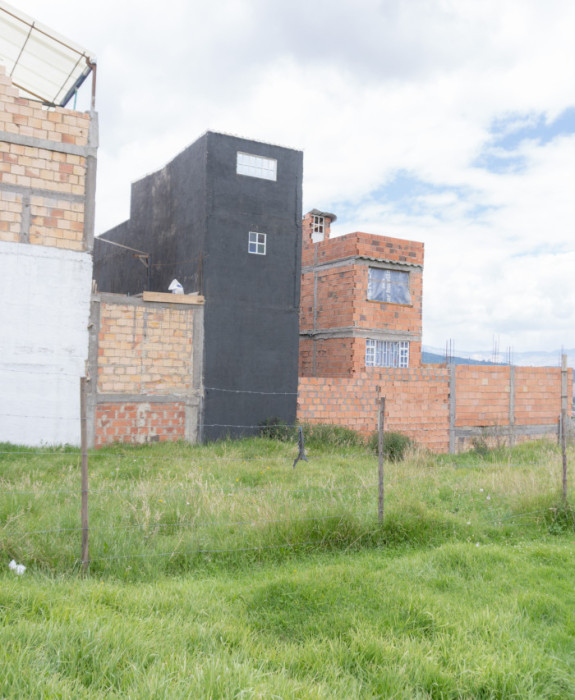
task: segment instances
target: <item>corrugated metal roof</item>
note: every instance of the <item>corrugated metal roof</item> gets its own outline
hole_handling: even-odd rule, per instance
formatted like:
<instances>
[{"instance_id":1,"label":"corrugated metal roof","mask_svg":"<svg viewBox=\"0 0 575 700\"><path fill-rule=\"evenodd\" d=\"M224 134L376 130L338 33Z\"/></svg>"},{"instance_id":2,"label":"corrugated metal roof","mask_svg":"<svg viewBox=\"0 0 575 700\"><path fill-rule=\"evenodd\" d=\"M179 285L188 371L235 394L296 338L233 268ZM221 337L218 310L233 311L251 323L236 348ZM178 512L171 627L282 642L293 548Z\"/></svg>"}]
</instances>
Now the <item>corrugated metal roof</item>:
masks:
<instances>
[{"instance_id":1,"label":"corrugated metal roof","mask_svg":"<svg viewBox=\"0 0 575 700\"><path fill-rule=\"evenodd\" d=\"M95 57L91 52L75 44L49 28L34 20L8 4L0 0L0 62L6 66L6 71L15 86L29 95L51 105L65 106L76 90L90 73L95 64Z\"/></svg>"}]
</instances>

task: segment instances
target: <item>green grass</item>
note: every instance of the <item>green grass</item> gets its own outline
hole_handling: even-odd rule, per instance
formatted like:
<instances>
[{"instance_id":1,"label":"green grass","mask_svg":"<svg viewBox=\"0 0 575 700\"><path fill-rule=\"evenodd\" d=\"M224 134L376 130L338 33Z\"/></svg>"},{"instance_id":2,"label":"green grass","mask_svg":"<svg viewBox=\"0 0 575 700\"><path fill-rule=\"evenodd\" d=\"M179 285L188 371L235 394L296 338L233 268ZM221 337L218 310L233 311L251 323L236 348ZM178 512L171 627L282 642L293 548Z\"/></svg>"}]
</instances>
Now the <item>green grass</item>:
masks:
<instances>
[{"instance_id":1,"label":"green grass","mask_svg":"<svg viewBox=\"0 0 575 700\"><path fill-rule=\"evenodd\" d=\"M0 697L269 698L575 698L575 525L572 511L560 505L561 461L555 446L541 442L479 455L436 456L414 450L406 461L385 464L385 524L377 521L377 458L358 443L348 440L334 448L324 437L308 445L310 461L291 469L297 446L261 438L203 446L159 445L132 448L114 446L90 457L90 575L80 573L79 453L74 450L33 450L0 445ZM18 578L6 567L12 557L29 568Z\"/></svg>"}]
</instances>

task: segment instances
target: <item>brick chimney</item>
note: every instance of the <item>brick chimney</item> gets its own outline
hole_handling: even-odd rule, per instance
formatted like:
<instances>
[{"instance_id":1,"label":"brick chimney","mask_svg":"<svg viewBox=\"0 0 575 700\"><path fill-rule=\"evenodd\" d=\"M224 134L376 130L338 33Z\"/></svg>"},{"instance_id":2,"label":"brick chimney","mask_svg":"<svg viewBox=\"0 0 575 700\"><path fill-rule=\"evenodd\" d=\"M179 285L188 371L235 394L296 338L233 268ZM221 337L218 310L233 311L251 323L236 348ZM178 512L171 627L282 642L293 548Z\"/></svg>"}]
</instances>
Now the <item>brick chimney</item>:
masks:
<instances>
[{"instance_id":1,"label":"brick chimney","mask_svg":"<svg viewBox=\"0 0 575 700\"><path fill-rule=\"evenodd\" d=\"M304 246L327 240L330 236L330 224L337 219L335 214L321 211L317 209L313 209L304 215L302 225L303 240Z\"/></svg>"}]
</instances>

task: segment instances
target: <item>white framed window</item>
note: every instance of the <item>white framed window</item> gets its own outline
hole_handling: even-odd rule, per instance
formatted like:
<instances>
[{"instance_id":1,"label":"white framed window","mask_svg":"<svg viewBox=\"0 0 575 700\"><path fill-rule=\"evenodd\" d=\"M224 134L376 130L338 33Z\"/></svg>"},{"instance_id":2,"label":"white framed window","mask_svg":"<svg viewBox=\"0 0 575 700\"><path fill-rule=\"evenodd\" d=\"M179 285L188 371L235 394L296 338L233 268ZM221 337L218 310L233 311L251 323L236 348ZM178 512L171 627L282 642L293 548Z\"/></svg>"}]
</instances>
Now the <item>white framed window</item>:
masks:
<instances>
[{"instance_id":1,"label":"white framed window","mask_svg":"<svg viewBox=\"0 0 575 700\"><path fill-rule=\"evenodd\" d=\"M266 233L249 232L249 239L248 252L253 254L262 255L266 255Z\"/></svg>"},{"instance_id":2,"label":"white framed window","mask_svg":"<svg viewBox=\"0 0 575 700\"><path fill-rule=\"evenodd\" d=\"M322 216L318 216L314 215L312 225L312 242L316 243L324 240L325 224L325 218Z\"/></svg>"},{"instance_id":3,"label":"white framed window","mask_svg":"<svg viewBox=\"0 0 575 700\"><path fill-rule=\"evenodd\" d=\"M400 304L411 304L409 284L409 272L371 267L369 269L367 297L368 300Z\"/></svg>"},{"instance_id":4,"label":"white framed window","mask_svg":"<svg viewBox=\"0 0 575 700\"><path fill-rule=\"evenodd\" d=\"M392 367L405 368L409 367L409 341L389 341L366 339L366 367Z\"/></svg>"},{"instance_id":5,"label":"white framed window","mask_svg":"<svg viewBox=\"0 0 575 700\"><path fill-rule=\"evenodd\" d=\"M237 152L237 166L236 170L237 174L269 180L273 181L277 181L277 160L241 152Z\"/></svg>"}]
</instances>

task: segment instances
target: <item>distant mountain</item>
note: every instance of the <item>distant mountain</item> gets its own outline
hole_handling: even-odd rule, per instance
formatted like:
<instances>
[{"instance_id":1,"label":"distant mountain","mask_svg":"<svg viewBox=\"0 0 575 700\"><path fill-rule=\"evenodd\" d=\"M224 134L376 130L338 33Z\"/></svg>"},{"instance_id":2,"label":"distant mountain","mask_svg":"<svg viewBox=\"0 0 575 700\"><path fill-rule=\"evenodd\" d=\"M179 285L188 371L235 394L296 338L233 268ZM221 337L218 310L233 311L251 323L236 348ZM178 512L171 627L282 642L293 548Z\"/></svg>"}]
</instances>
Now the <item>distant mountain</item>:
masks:
<instances>
[{"instance_id":1,"label":"distant mountain","mask_svg":"<svg viewBox=\"0 0 575 700\"><path fill-rule=\"evenodd\" d=\"M561 365L561 349L552 351L511 352L511 363L517 366L552 366L557 367ZM499 353L494 362L493 351L463 351L451 358L452 364L478 364L482 365L509 364L509 358L507 353ZM446 363L445 350L423 345L422 352L422 363ZM575 349L567 349L563 351L568 357L568 365L572 368L575 364Z\"/></svg>"},{"instance_id":2,"label":"distant mountain","mask_svg":"<svg viewBox=\"0 0 575 700\"><path fill-rule=\"evenodd\" d=\"M446 362L445 351L442 355L435 352L431 352L427 350L422 350L422 363L427 364L442 364ZM457 365L461 364L474 365L483 365L502 364L500 363L495 363L484 360L478 360L464 357L452 356L451 359L451 363Z\"/></svg>"}]
</instances>

